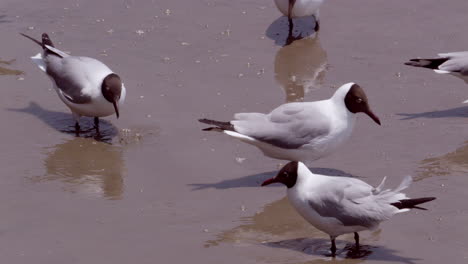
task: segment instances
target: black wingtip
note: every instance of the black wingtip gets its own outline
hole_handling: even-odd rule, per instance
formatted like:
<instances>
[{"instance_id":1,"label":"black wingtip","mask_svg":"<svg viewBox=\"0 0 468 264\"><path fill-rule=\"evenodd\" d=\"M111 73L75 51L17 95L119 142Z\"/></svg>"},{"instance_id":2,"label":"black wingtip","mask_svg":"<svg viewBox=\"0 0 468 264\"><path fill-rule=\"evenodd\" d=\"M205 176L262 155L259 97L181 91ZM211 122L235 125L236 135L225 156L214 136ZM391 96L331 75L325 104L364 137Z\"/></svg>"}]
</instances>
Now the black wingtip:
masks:
<instances>
[{"instance_id":1,"label":"black wingtip","mask_svg":"<svg viewBox=\"0 0 468 264\"><path fill-rule=\"evenodd\" d=\"M423 203L435 200L437 198L435 197L427 197L423 198L418 198L424 202L420 202Z\"/></svg>"},{"instance_id":2,"label":"black wingtip","mask_svg":"<svg viewBox=\"0 0 468 264\"><path fill-rule=\"evenodd\" d=\"M225 130L235 131L234 128L234 126L229 122L217 121L204 118L202 119L198 119L198 121L205 124L217 126L204 129L202 130L205 131L211 131L217 129L220 131Z\"/></svg>"},{"instance_id":3,"label":"black wingtip","mask_svg":"<svg viewBox=\"0 0 468 264\"><path fill-rule=\"evenodd\" d=\"M212 131L221 132L224 130L218 127L209 127L207 128L202 129L202 131Z\"/></svg>"},{"instance_id":4,"label":"black wingtip","mask_svg":"<svg viewBox=\"0 0 468 264\"><path fill-rule=\"evenodd\" d=\"M40 46L43 47L43 46L42 42L34 38L23 33L18 33L21 35L31 40Z\"/></svg>"},{"instance_id":5,"label":"black wingtip","mask_svg":"<svg viewBox=\"0 0 468 264\"><path fill-rule=\"evenodd\" d=\"M397 202L390 205L392 205L399 209L415 209L426 210L428 209L424 208L417 206L417 205L425 203L432 201L436 199L436 197L424 197L422 198L408 199L404 199Z\"/></svg>"},{"instance_id":6,"label":"black wingtip","mask_svg":"<svg viewBox=\"0 0 468 264\"><path fill-rule=\"evenodd\" d=\"M43 33L41 37L42 39L42 41L40 41L34 38L23 33L21 33L19 34L31 40L42 47L43 49L47 49L46 48L45 46L47 45L51 47L55 47L47 33Z\"/></svg>"},{"instance_id":7,"label":"black wingtip","mask_svg":"<svg viewBox=\"0 0 468 264\"><path fill-rule=\"evenodd\" d=\"M405 65L416 67L428 68L429 69L438 69L440 65L446 62L450 58L433 58L427 59L421 58L417 58L415 59L410 59L410 61L406 62Z\"/></svg>"},{"instance_id":8,"label":"black wingtip","mask_svg":"<svg viewBox=\"0 0 468 264\"><path fill-rule=\"evenodd\" d=\"M422 61L421 59L410 59L410 60L404 63L404 65L416 67L425 67L425 65Z\"/></svg>"}]
</instances>

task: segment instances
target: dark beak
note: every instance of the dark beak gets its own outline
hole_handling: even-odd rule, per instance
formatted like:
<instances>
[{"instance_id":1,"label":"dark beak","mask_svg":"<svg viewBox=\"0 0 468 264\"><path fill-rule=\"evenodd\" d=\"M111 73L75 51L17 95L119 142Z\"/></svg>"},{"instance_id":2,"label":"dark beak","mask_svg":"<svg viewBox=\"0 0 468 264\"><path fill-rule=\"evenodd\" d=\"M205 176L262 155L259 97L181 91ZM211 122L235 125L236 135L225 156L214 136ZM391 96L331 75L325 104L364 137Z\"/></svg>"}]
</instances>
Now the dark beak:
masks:
<instances>
[{"instance_id":1,"label":"dark beak","mask_svg":"<svg viewBox=\"0 0 468 264\"><path fill-rule=\"evenodd\" d=\"M366 111L363 112L365 113L378 124L381 125L381 123L379 119L370 109L369 107Z\"/></svg>"},{"instance_id":2,"label":"dark beak","mask_svg":"<svg viewBox=\"0 0 468 264\"><path fill-rule=\"evenodd\" d=\"M115 100L112 102L114 107L117 118L119 118L119 112L118 108L117 103Z\"/></svg>"},{"instance_id":3,"label":"dark beak","mask_svg":"<svg viewBox=\"0 0 468 264\"><path fill-rule=\"evenodd\" d=\"M292 10L296 1L297 0L289 0L288 13L288 19L291 20L292 18Z\"/></svg>"},{"instance_id":4,"label":"dark beak","mask_svg":"<svg viewBox=\"0 0 468 264\"><path fill-rule=\"evenodd\" d=\"M265 181L261 184L262 187L268 185L272 184L273 183L277 183L278 181L276 180L276 176L275 178L272 178Z\"/></svg>"}]
</instances>

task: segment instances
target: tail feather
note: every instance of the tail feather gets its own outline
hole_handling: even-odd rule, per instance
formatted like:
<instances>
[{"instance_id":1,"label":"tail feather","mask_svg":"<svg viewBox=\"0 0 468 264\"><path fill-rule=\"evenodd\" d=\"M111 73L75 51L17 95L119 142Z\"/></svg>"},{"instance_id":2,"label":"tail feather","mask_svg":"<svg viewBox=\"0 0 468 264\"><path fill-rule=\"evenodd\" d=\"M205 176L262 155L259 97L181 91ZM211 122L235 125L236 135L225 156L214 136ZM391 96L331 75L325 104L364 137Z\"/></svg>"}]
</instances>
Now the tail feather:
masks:
<instances>
[{"instance_id":1,"label":"tail feather","mask_svg":"<svg viewBox=\"0 0 468 264\"><path fill-rule=\"evenodd\" d=\"M31 40L40 46L44 48L45 48L42 43L42 42L34 38L23 33L21 33L19 34Z\"/></svg>"},{"instance_id":2,"label":"tail feather","mask_svg":"<svg viewBox=\"0 0 468 264\"><path fill-rule=\"evenodd\" d=\"M392 205L399 209L414 209L427 210L427 209L420 207L417 206L417 205L431 201L437 199L434 197L423 197L425 198L406 199L401 200L397 202L390 204Z\"/></svg>"},{"instance_id":3,"label":"tail feather","mask_svg":"<svg viewBox=\"0 0 468 264\"><path fill-rule=\"evenodd\" d=\"M376 193L380 193L382 191L385 184L386 180L387 177L385 176L382 181L379 185L380 186L376 187L374 192Z\"/></svg>"},{"instance_id":4,"label":"tail feather","mask_svg":"<svg viewBox=\"0 0 468 264\"><path fill-rule=\"evenodd\" d=\"M52 46L50 47L55 47L51 40L50 39L47 33L43 33L42 36L42 44L44 49L45 47L45 45Z\"/></svg>"},{"instance_id":5,"label":"tail feather","mask_svg":"<svg viewBox=\"0 0 468 264\"><path fill-rule=\"evenodd\" d=\"M53 47L55 47L51 40L50 39L47 33L43 33L42 36L42 41L40 41L34 38L23 33L21 33L19 34L31 40L42 47L44 49L46 49L46 45Z\"/></svg>"},{"instance_id":6,"label":"tail feather","mask_svg":"<svg viewBox=\"0 0 468 264\"><path fill-rule=\"evenodd\" d=\"M199 119L198 121L209 125L213 125L216 127L211 127L203 129L203 131L225 131L223 130L235 131L234 128L234 126L229 122L218 121L214 120L206 119Z\"/></svg>"},{"instance_id":7,"label":"tail feather","mask_svg":"<svg viewBox=\"0 0 468 264\"><path fill-rule=\"evenodd\" d=\"M62 58L66 56L65 55L63 52L57 50L54 45L52 41L50 39L47 33L43 33L42 36L42 41L40 41L34 38L23 33L19 33L23 36L31 40L42 47L46 55L47 54L53 54Z\"/></svg>"},{"instance_id":8,"label":"tail feather","mask_svg":"<svg viewBox=\"0 0 468 264\"><path fill-rule=\"evenodd\" d=\"M427 68L432 69L438 69L440 65L446 62L450 58L434 58L432 59L412 59L408 62L405 63L405 65L409 65L410 66Z\"/></svg>"}]
</instances>

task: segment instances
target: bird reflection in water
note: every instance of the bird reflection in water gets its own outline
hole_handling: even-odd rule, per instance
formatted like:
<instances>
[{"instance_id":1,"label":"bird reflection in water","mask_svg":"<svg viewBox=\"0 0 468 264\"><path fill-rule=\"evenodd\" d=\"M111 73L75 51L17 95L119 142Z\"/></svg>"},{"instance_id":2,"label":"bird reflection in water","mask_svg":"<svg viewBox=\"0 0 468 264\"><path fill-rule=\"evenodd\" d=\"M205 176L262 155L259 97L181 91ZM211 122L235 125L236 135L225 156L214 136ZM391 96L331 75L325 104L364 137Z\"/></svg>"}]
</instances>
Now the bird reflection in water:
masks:
<instances>
[{"instance_id":1,"label":"bird reflection in water","mask_svg":"<svg viewBox=\"0 0 468 264\"><path fill-rule=\"evenodd\" d=\"M124 188L123 174L125 170L124 162L121 148L105 143L83 138L76 138L46 149L48 155L44 162L46 169L46 175L39 178L39 181L53 181L58 180L65 183L65 190L75 193L84 193L85 195L98 196L109 199L121 199L123 194Z\"/></svg>"},{"instance_id":2,"label":"bird reflection in water","mask_svg":"<svg viewBox=\"0 0 468 264\"><path fill-rule=\"evenodd\" d=\"M328 235L316 229L302 218L289 203L288 199L285 197L267 205L260 211L251 216L241 218L239 226L222 232L216 235L216 238L205 243L205 247L219 246L222 243L234 243L238 245L259 244L273 248L282 248L300 252L313 256L322 257L329 253L329 248L330 244ZM359 251L355 251L352 235L343 235L343 238L337 242L341 249L337 254L347 259L361 259L373 254L373 248L366 245L361 245ZM378 241L380 237L380 228L367 236L364 241ZM348 262L350 263L358 263L359 262Z\"/></svg>"},{"instance_id":3,"label":"bird reflection in water","mask_svg":"<svg viewBox=\"0 0 468 264\"><path fill-rule=\"evenodd\" d=\"M303 101L306 94L310 91L318 88L322 85L327 67L327 55L320 43L319 38L316 34L315 37L305 38L296 41L279 49L276 55L274 66L276 80L284 90L286 95L286 102L290 102Z\"/></svg>"},{"instance_id":4,"label":"bird reflection in water","mask_svg":"<svg viewBox=\"0 0 468 264\"><path fill-rule=\"evenodd\" d=\"M288 238L293 238L298 236L311 235L315 237L319 237L328 238L323 233L314 228L299 215L289 203L286 197L265 206L263 210L250 217L245 217L241 219L241 225L230 230L225 231L217 235L215 239L206 242L205 246L208 247L218 245L223 242L240 243L262 243L266 241Z\"/></svg>"}]
</instances>

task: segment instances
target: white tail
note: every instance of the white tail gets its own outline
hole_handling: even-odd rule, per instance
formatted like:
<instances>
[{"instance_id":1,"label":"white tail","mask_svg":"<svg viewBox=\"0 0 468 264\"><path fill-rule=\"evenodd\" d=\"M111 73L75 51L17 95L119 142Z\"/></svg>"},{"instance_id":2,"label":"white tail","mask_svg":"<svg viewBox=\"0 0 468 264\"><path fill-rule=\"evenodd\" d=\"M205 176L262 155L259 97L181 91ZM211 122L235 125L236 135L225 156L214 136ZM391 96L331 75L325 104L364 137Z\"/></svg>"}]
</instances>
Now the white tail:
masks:
<instances>
[{"instance_id":1,"label":"white tail","mask_svg":"<svg viewBox=\"0 0 468 264\"><path fill-rule=\"evenodd\" d=\"M31 56L31 60L43 71L46 72L46 65L43 59L42 53L38 53L38 54L32 57Z\"/></svg>"},{"instance_id":2,"label":"white tail","mask_svg":"<svg viewBox=\"0 0 468 264\"><path fill-rule=\"evenodd\" d=\"M406 176L402 181L399 186L395 189L392 191L396 193L400 192L405 189L409 187L412 182L413 181L411 176Z\"/></svg>"}]
</instances>

